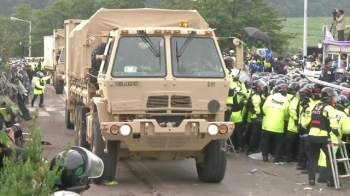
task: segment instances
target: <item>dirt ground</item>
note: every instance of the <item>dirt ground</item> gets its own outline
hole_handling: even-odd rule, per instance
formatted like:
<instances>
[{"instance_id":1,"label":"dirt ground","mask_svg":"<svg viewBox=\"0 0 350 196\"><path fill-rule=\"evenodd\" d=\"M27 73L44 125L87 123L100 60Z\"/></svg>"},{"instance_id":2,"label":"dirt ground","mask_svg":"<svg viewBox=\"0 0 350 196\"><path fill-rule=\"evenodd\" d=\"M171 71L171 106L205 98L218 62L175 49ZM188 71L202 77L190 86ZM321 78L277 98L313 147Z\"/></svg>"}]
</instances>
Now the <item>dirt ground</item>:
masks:
<instances>
[{"instance_id":1,"label":"dirt ground","mask_svg":"<svg viewBox=\"0 0 350 196\"><path fill-rule=\"evenodd\" d=\"M236 196L307 196L325 195L329 196L346 195L350 195L350 184L348 180L344 181L341 190L326 187L326 184L318 184L310 189L307 184L307 175L301 174L295 168L297 164L289 165L278 165L250 159L245 154L238 154L238 158L229 154L225 179L220 184L205 184L198 181L194 160L185 160L165 162L161 162L153 160L144 160L140 161L129 159L120 161L117 166L116 185L112 186L102 186L92 185L91 189L83 194L86 196L145 196L149 195L154 196L217 196L225 195ZM64 107L65 101L63 95L56 95L53 90L52 86L47 85L44 104L45 108L40 109L39 125L43 132L43 140L50 142L52 144L45 146L45 153L51 158L57 153L65 149L68 142L74 140L74 131L65 129L64 118ZM252 174L249 172L253 169L257 169L256 173ZM22 127L26 127L28 123L22 123Z\"/></svg>"}]
</instances>

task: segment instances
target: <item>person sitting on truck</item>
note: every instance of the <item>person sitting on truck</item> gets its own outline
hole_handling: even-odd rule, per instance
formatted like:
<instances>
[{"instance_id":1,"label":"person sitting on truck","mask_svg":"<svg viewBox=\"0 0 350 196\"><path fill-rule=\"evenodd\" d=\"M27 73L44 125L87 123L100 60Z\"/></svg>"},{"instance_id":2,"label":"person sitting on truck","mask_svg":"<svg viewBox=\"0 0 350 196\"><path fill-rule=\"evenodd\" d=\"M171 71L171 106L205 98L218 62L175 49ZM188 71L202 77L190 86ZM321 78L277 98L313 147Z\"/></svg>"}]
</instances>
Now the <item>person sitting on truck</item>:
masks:
<instances>
[{"instance_id":1,"label":"person sitting on truck","mask_svg":"<svg viewBox=\"0 0 350 196\"><path fill-rule=\"evenodd\" d=\"M326 81L324 82L328 82L330 83L335 81L335 77L334 68L332 67L333 63L333 62L332 58L328 57L325 60L325 67L321 69L321 74L319 78L319 80Z\"/></svg>"},{"instance_id":2,"label":"person sitting on truck","mask_svg":"<svg viewBox=\"0 0 350 196\"><path fill-rule=\"evenodd\" d=\"M31 106L34 107L34 103L37 97L40 96L40 100L39 107L43 107L44 95L45 84L46 80L51 79L51 76L48 76L44 77L44 74L40 71L37 72L37 77L38 77L35 82L34 93L34 94L33 98L31 102Z\"/></svg>"}]
</instances>

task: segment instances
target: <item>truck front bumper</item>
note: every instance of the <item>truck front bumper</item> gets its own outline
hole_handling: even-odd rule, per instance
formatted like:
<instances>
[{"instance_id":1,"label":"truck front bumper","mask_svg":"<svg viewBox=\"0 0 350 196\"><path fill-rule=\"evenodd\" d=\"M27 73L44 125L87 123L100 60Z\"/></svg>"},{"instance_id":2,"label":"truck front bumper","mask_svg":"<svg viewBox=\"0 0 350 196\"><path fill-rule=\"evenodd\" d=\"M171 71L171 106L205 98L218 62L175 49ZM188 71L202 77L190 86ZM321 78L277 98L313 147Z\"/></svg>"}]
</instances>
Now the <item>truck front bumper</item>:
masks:
<instances>
[{"instance_id":1,"label":"truck front bumper","mask_svg":"<svg viewBox=\"0 0 350 196\"><path fill-rule=\"evenodd\" d=\"M136 119L131 122L100 122L102 137L107 141L121 141L126 144L130 151L197 151L202 150L211 140L225 140L233 133L234 125L232 122L208 122L203 119L186 119L178 126L174 127L172 123L160 124L155 119Z\"/></svg>"}]
</instances>

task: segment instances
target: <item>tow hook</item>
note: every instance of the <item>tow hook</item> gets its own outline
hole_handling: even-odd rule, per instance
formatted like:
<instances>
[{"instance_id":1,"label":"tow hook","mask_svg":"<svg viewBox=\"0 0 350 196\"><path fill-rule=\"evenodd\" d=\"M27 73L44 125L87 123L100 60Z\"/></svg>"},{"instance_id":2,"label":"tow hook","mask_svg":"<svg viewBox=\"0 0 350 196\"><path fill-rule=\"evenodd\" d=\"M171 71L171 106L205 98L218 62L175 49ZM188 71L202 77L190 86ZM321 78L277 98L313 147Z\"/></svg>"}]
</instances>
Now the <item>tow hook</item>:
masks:
<instances>
[{"instance_id":1,"label":"tow hook","mask_svg":"<svg viewBox=\"0 0 350 196\"><path fill-rule=\"evenodd\" d=\"M108 153L108 141L105 141L105 144L104 153Z\"/></svg>"},{"instance_id":2,"label":"tow hook","mask_svg":"<svg viewBox=\"0 0 350 196\"><path fill-rule=\"evenodd\" d=\"M225 152L227 151L227 145L225 141L222 141L221 150Z\"/></svg>"}]
</instances>

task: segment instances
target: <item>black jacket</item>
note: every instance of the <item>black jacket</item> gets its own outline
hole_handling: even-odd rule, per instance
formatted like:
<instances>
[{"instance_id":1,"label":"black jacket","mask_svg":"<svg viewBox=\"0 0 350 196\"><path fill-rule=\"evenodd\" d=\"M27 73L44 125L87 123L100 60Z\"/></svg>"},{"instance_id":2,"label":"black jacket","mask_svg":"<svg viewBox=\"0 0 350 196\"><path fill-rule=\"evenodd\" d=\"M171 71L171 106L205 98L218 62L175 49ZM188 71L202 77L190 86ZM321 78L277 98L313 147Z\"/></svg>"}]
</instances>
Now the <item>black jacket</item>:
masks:
<instances>
[{"instance_id":1,"label":"black jacket","mask_svg":"<svg viewBox=\"0 0 350 196\"><path fill-rule=\"evenodd\" d=\"M281 74L285 75L287 71L285 70L284 69L285 65L284 64L282 65L277 62L276 61L273 65L273 69L275 73L280 74Z\"/></svg>"},{"instance_id":2,"label":"black jacket","mask_svg":"<svg viewBox=\"0 0 350 196\"><path fill-rule=\"evenodd\" d=\"M333 83L336 79L335 78L334 69L332 68L325 67L321 69L321 74L319 78L319 80L320 80L331 83L332 81Z\"/></svg>"}]
</instances>

